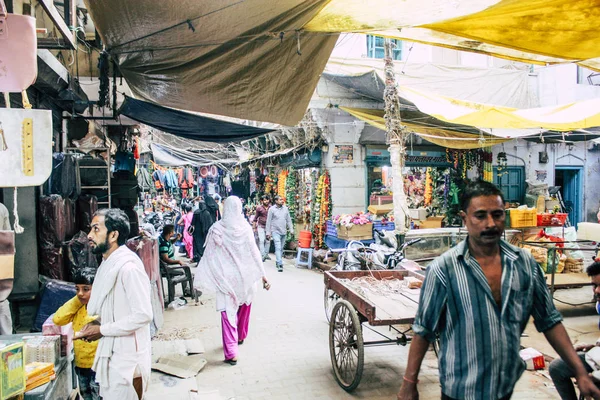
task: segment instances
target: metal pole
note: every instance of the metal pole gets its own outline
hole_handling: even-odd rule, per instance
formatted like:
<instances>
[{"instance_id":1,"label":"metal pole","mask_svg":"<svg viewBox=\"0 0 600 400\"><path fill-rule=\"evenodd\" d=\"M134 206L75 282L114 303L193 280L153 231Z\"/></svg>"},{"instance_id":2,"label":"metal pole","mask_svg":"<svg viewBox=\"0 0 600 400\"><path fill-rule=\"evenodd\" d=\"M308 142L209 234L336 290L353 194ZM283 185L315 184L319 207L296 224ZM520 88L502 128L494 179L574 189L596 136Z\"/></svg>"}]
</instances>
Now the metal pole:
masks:
<instances>
[{"instance_id":1,"label":"metal pole","mask_svg":"<svg viewBox=\"0 0 600 400\"><path fill-rule=\"evenodd\" d=\"M389 39L385 39L385 51L384 66L386 86L384 91L385 111L384 119L386 124L387 138L389 149L393 183L392 182L393 196L393 208L395 223L395 228L398 239L402 240L407 229L407 203L404 191L404 184L402 170L405 164L406 150L404 143L407 135L406 127L401 124L400 103L395 78L395 74L393 62L393 42Z\"/></svg>"}]
</instances>

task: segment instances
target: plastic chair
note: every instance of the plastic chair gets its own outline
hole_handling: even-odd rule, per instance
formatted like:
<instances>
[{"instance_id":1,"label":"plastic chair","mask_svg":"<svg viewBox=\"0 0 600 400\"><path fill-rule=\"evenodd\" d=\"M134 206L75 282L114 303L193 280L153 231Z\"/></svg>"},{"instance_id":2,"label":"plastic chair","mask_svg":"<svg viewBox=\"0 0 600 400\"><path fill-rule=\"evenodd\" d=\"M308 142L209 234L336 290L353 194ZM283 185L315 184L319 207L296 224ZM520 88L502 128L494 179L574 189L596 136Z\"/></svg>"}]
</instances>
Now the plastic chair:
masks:
<instances>
[{"instance_id":1,"label":"plastic chair","mask_svg":"<svg viewBox=\"0 0 600 400\"><path fill-rule=\"evenodd\" d=\"M166 306L175 300L175 287L178 283L182 285L182 292L185 293L186 283L193 299L196 300L196 294L193 285L193 277L189 266L171 265L167 265L161 261L160 264L161 277L167 279L168 295L168 299L165 303ZM164 297L164 285L163 287L163 299Z\"/></svg>"},{"instance_id":2,"label":"plastic chair","mask_svg":"<svg viewBox=\"0 0 600 400\"><path fill-rule=\"evenodd\" d=\"M301 266L305 266L309 269L313 268L312 267L312 263L313 249L311 248L298 248L297 252L296 263L295 263L297 268ZM302 255L306 255L307 260L306 261L302 261Z\"/></svg>"}]
</instances>

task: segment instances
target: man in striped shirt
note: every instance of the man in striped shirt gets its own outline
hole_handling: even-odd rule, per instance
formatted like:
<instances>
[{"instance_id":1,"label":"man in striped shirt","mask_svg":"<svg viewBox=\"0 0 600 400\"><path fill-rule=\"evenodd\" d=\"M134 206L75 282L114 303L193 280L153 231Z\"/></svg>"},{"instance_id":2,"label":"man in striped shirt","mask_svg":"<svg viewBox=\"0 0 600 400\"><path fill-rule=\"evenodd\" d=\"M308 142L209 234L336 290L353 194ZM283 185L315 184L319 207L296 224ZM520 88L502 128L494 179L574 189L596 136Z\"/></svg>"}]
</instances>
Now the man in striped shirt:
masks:
<instances>
[{"instance_id":1,"label":"man in striped shirt","mask_svg":"<svg viewBox=\"0 0 600 400\"><path fill-rule=\"evenodd\" d=\"M519 356L520 336L532 315L538 330L544 333L548 341L575 373L582 394L600 400L600 391L594 385L577 355L561 322L562 318L556 309L547 288L544 273L530 254L502 240L505 216L503 195L498 188L488 182L472 182L465 188L461 204L463 220L470 234L467 239L435 260L429 267L421 292L419 308L413 327L414 335L410 348L409 357L398 399L418 399L418 375L422 361L430 343L439 338L440 343L439 366L442 399L487 400L510 399L514 386L526 367Z\"/></svg>"}]
</instances>

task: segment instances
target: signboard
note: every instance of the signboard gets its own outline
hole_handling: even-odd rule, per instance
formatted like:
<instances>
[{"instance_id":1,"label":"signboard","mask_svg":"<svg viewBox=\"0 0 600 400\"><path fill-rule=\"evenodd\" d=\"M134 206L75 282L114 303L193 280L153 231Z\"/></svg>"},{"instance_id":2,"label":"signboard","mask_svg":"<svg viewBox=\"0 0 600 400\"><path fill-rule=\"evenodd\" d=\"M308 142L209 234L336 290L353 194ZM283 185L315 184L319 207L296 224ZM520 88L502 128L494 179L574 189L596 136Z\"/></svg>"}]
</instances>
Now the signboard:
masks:
<instances>
[{"instance_id":1,"label":"signboard","mask_svg":"<svg viewBox=\"0 0 600 400\"><path fill-rule=\"evenodd\" d=\"M4 172L0 178L0 187L22 187L42 185L50 176L52 169L52 142L53 138L52 123L52 112L48 110L18 109L0 109L0 171Z\"/></svg>"},{"instance_id":2,"label":"signboard","mask_svg":"<svg viewBox=\"0 0 600 400\"><path fill-rule=\"evenodd\" d=\"M354 145L334 145L333 158L333 164L354 164Z\"/></svg>"}]
</instances>

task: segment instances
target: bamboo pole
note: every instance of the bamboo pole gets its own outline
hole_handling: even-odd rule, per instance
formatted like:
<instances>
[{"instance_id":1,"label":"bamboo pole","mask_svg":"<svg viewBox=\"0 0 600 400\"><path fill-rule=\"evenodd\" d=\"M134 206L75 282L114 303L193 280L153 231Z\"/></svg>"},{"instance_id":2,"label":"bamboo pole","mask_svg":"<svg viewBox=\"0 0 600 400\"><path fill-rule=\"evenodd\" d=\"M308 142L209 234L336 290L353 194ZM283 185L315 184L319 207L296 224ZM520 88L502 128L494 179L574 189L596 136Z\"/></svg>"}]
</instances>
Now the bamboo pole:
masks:
<instances>
[{"instance_id":1,"label":"bamboo pole","mask_svg":"<svg viewBox=\"0 0 600 400\"><path fill-rule=\"evenodd\" d=\"M393 63L393 45L392 40L385 38L385 48L384 67L386 87L384 92L385 112L384 118L385 120L392 172L393 209L396 233L403 236L407 230L407 212L408 210L406 196L404 190L404 179L402 173L405 162L406 153L405 140L408 133L405 126L401 124L400 104L395 77L395 73Z\"/></svg>"}]
</instances>

